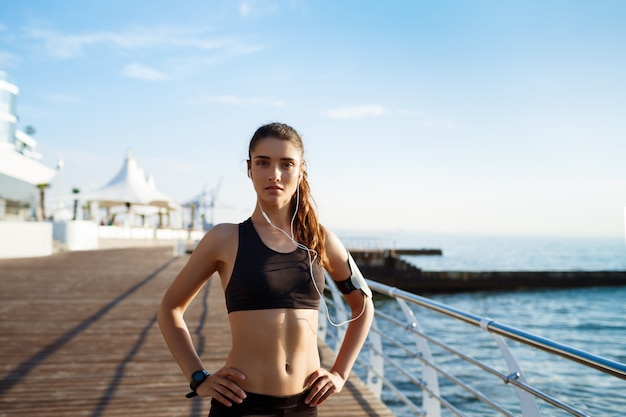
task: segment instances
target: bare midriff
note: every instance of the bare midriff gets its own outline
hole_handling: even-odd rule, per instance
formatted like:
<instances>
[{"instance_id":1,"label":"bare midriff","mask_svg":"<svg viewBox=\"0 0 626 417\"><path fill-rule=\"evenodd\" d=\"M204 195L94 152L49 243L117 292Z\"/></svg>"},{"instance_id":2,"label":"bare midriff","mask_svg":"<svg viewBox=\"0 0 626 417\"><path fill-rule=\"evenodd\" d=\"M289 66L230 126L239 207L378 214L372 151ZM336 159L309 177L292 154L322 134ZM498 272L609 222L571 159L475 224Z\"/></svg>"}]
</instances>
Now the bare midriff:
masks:
<instances>
[{"instance_id":1,"label":"bare midriff","mask_svg":"<svg viewBox=\"0 0 626 417\"><path fill-rule=\"evenodd\" d=\"M241 388L248 392L277 396L293 395L303 392L306 378L320 367L320 362L317 343L318 310L308 309L270 309L266 310L238 311L229 314L232 336L232 349L228 357L226 365L240 370L247 378L239 384Z\"/></svg>"}]
</instances>

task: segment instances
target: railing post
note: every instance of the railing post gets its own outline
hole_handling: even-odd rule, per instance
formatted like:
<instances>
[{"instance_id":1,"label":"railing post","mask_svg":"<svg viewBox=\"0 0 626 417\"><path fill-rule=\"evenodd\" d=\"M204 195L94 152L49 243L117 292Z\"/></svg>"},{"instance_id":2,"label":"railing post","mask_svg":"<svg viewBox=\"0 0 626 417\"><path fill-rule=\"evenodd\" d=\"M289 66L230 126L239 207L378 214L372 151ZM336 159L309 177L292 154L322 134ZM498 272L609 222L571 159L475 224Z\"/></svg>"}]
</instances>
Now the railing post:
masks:
<instances>
[{"instance_id":1,"label":"railing post","mask_svg":"<svg viewBox=\"0 0 626 417\"><path fill-rule=\"evenodd\" d=\"M438 376L436 370L425 364L434 362L427 340L412 331L419 353L420 352L425 363L422 366L422 379L428 390L422 390L422 407L427 417L440 417L441 413L441 406L439 400L440 394L438 382ZM405 301L399 298L394 297L404 313L408 321L407 328L416 329L419 333L423 332L413 312Z\"/></svg>"},{"instance_id":2,"label":"railing post","mask_svg":"<svg viewBox=\"0 0 626 417\"><path fill-rule=\"evenodd\" d=\"M377 352L382 352L382 341L379 333L370 331L368 335L368 356L370 364L368 371L366 384L372 393L380 399L382 393L384 369L384 358ZM336 319L339 324L346 321L348 317L347 310L343 301L343 296L330 277L326 273L326 285L332 295L335 306ZM328 325L326 303L320 302L320 315L318 321L318 337L325 341ZM346 326L338 326L335 352L339 352L346 330ZM371 327L378 329L375 317Z\"/></svg>"},{"instance_id":3,"label":"railing post","mask_svg":"<svg viewBox=\"0 0 626 417\"><path fill-rule=\"evenodd\" d=\"M490 332L488 328L492 320L487 318L483 318L480 323L480 328L490 333L496 342L509 370L509 379L515 379L525 384L527 383L520 367L508 346L502 337ZM519 399L523 417L541 417L541 413L537 404L534 396L527 392L516 387L515 389Z\"/></svg>"},{"instance_id":4,"label":"railing post","mask_svg":"<svg viewBox=\"0 0 626 417\"><path fill-rule=\"evenodd\" d=\"M378 325L375 317L372 323L372 329L375 331L370 331L368 335L368 346L369 348L368 357L370 365L368 368L368 372L366 384L371 392L379 399L381 398L383 384L384 366L384 358L379 352L383 352L382 341L378 329Z\"/></svg>"}]
</instances>

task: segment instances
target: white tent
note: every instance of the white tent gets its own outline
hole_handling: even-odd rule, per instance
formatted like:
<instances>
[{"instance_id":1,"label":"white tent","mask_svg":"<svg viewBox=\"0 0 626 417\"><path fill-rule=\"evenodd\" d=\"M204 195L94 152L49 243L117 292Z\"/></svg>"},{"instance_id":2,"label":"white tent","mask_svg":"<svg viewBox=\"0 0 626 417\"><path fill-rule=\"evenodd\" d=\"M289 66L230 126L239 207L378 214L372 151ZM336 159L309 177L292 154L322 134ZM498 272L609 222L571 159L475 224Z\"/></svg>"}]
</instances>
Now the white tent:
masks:
<instances>
[{"instance_id":1,"label":"white tent","mask_svg":"<svg viewBox=\"0 0 626 417\"><path fill-rule=\"evenodd\" d=\"M170 199L164 194L157 189L153 175L149 175L146 180L148 189L152 195L153 200L152 201L154 206L173 209L174 208L180 208L178 204L172 203ZM167 202L167 204L162 204L162 202Z\"/></svg>"},{"instance_id":2,"label":"white tent","mask_svg":"<svg viewBox=\"0 0 626 417\"><path fill-rule=\"evenodd\" d=\"M143 170L134 158L129 150L126 158L120 171L106 185L96 191L79 194L82 200L98 202L100 207L105 208L123 205L129 205L150 206L167 209L175 209L180 207L157 189L153 178L147 179Z\"/></svg>"}]
</instances>

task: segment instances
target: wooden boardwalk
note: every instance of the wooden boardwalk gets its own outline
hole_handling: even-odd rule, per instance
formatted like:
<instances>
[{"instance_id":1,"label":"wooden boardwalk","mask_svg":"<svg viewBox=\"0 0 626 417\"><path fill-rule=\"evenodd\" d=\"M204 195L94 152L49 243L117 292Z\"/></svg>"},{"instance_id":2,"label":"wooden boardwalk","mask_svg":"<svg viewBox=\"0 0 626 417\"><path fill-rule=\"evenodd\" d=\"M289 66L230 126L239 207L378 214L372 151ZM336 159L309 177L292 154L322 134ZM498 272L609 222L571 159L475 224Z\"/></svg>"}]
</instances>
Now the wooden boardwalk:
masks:
<instances>
[{"instance_id":1,"label":"wooden boardwalk","mask_svg":"<svg viewBox=\"0 0 626 417\"><path fill-rule=\"evenodd\" d=\"M189 256L172 257L172 247L153 247L58 253L49 257L20 259L0 259L0 417L23 416L130 416L139 414L149 416L207 416L210 402L205 399L185 399L187 383L171 356L161 336L156 319L157 306L163 293ZM208 369L216 369L224 363L231 344L222 290L216 278L203 289L186 314L187 321L198 349ZM330 417L370 416L393 417L392 413L368 391L360 380L353 376L340 394L335 395L319 408L319 415ZM327 347L322 345L323 361L326 367L332 359Z\"/></svg>"}]
</instances>

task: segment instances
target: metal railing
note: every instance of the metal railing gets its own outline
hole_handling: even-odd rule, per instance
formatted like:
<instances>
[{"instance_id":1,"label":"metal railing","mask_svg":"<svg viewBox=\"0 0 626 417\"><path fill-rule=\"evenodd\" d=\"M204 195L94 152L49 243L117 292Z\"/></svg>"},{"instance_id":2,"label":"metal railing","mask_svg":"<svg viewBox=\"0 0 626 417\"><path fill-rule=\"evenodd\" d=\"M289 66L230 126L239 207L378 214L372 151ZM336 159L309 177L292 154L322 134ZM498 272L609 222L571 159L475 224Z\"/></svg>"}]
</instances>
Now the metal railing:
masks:
<instances>
[{"instance_id":1,"label":"metal railing","mask_svg":"<svg viewBox=\"0 0 626 417\"><path fill-rule=\"evenodd\" d=\"M471 403L478 401L488 408L491 415L534 417L542 416L537 400L542 401L568 415L589 416L584 412L528 383L515 357L504 340L507 339L607 374L618 379L626 380L626 364L613 361L498 322L463 311L436 301L389 286L368 280L370 287L374 293L393 298L403 313L399 319L376 308L375 319L362 354L356 362L364 371L363 378L371 391L380 398L384 387L385 391L408 409L410 414L421 416L440 417L444 408L450 415L465 416L467 412L447 398L440 386L440 380L463 391L474 399ZM478 331L487 332L493 339L508 369L504 372L483 360L474 358L460 348L424 333L411 307L424 308L430 311L476 327ZM480 370L500 381L500 385L512 387L518 396L512 411L462 379L452 374L434 360L431 347ZM342 296L331 279L327 277L327 290L330 294L320 306L322 315L326 315L325 307L329 306L338 322L346 321L349 313ZM338 350L345 333L345 326L330 331L326 319L320 319L320 338L336 343L334 351ZM411 334L413 343L402 343L396 336L380 330L379 322L401 329ZM390 369L403 378L403 388L399 388L384 372ZM407 368L407 361L420 364L421 373L419 377ZM392 357L383 350L383 346L392 347L398 352L402 352L402 357ZM408 397L407 392L421 392L421 405ZM407 390L407 383L414 387Z\"/></svg>"}]
</instances>

